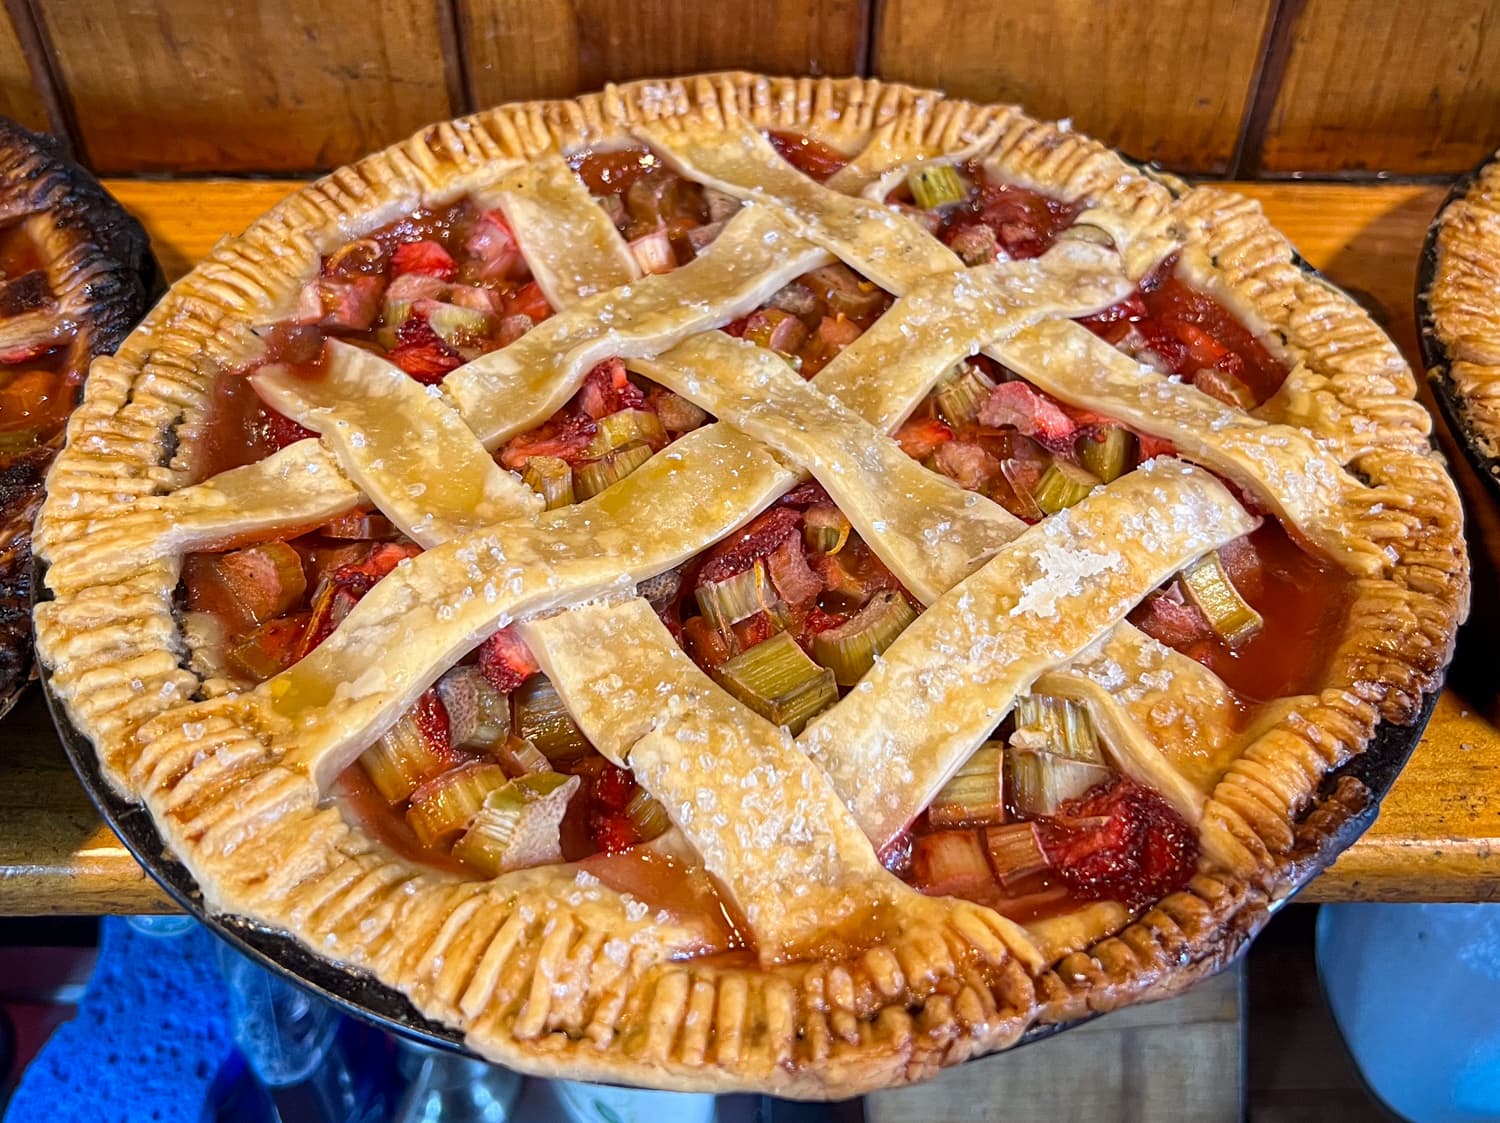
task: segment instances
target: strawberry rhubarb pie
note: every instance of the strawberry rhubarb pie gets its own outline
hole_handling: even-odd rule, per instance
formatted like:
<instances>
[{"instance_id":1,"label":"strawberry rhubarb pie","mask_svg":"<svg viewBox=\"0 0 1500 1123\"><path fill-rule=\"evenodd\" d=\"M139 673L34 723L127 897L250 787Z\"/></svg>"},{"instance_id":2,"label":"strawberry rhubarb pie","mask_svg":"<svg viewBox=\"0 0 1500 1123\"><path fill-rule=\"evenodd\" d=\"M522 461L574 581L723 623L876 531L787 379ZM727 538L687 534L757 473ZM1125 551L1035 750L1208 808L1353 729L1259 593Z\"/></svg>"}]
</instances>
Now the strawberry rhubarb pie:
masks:
<instances>
[{"instance_id":1,"label":"strawberry rhubarb pie","mask_svg":"<svg viewBox=\"0 0 1500 1123\"><path fill-rule=\"evenodd\" d=\"M900 1083L1016 1041L1029 1026L1172 992L1230 960L1281 899L1332 858L1332 839L1370 794L1330 774L1364 750L1378 723L1410 723L1440 679L1468 593L1459 508L1397 350L1349 299L1304 270L1250 202L1140 171L1091 140L1019 114L880 83L721 75L499 109L435 128L299 191L183 279L115 358L98 361L38 525L49 593L36 622L53 689L121 792L144 804L215 910L247 916L393 988L484 1056L532 1072L663 1086L830 1098Z\"/></svg>"}]
</instances>

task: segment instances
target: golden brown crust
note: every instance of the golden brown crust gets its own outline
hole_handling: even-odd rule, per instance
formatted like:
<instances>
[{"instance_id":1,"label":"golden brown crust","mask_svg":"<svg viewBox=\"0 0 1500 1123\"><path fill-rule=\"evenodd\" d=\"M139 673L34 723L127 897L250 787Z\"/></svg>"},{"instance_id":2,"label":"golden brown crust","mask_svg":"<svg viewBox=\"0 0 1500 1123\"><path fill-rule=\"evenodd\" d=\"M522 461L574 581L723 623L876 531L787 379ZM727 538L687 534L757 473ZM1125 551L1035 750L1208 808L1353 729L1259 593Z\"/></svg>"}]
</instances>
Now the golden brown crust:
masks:
<instances>
[{"instance_id":1,"label":"golden brown crust","mask_svg":"<svg viewBox=\"0 0 1500 1123\"><path fill-rule=\"evenodd\" d=\"M1180 199L1094 142L1003 108L979 107L875 80L781 80L725 74L619 87L575 100L508 106L433 128L297 192L179 283L113 359L98 362L54 474L38 537L46 556L113 505L196 482L174 434L200 426L214 377L258 353L250 326L283 315L322 251L415 205L478 190L502 171L552 148L607 143L652 120L705 129L729 117L808 134L856 157L852 185L912 157L981 148L1004 174L1107 209L1152 235L1168 229L1185 244L1183 264L1259 326L1298 368L1265 419L1304 427L1372 487L1346 513L1353 531L1385 554L1382 572L1363 578L1323 692L1292 709L1229 766L1208 799L1203 824L1229 868L1205 872L1116 933L1117 914L1098 909L1065 946L1090 945L1050 963L985 908L936 902L898 915L880 941L815 962L762 966L683 958L694 932L564 869L537 870L473 884L403 862L318 804L316 786L274 749L287 730L249 696L190 702L201 685L186 663L170 607L178 563L149 560L112 584L82 583L37 609L38 644L74 723L94 740L110 782L151 809L166 841L198 878L210 903L289 930L318 951L405 992L424 1014L461 1028L476 1051L528 1072L717 1091L748 1087L800 1098L839 1097L928 1076L946 1065L1014 1043L1028 1026L1172 993L1233 958L1282 897L1331 856L1317 849L1359 806L1346 787L1317 804L1323 777L1363 748L1378 721L1408 721L1440 679L1468 593L1457 496L1427 448L1427 417L1411 401L1414 382L1393 346L1350 300L1298 269L1289 247L1254 206L1221 191L1195 189Z\"/></svg>"}]
</instances>

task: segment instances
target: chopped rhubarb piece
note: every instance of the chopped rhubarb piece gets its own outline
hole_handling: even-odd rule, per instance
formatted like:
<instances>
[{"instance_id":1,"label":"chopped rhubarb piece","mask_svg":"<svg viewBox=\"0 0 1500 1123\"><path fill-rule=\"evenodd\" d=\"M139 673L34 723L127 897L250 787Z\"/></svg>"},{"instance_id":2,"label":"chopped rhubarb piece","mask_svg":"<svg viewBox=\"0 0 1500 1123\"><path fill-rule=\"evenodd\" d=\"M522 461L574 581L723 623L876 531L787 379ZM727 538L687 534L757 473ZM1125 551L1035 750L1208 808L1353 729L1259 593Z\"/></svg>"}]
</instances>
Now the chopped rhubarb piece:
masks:
<instances>
[{"instance_id":1,"label":"chopped rhubarb piece","mask_svg":"<svg viewBox=\"0 0 1500 1123\"><path fill-rule=\"evenodd\" d=\"M857 340L862 333L862 328L855 322L841 314L831 316L825 316L821 319L815 332L815 341L830 352L830 357Z\"/></svg>"},{"instance_id":2,"label":"chopped rhubarb piece","mask_svg":"<svg viewBox=\"0 0 1500 1123\"><path fill-rule=\"evenodd\" d=\"M426 385L439 384L448 373L463 364L463 358L438 336L424 318L414 315L405 320L397 330L398 344L386 357L415 380Z\"/></svg>"},{"instance_id":3,"label":"chopped rhubarb piece","mask_svg":"<svg viewBox=\"0 0 1500 1123\"><path fill-rule=\"evenodd\" d=\"M980 445L971 441L953 440L938 447L934 455L934 465L938 470L967 490L982 491L991 486L1001 475L1000 462Z\"/></svg>"},{"instance_id":4,"label":"chopped rhubarb piece","mask_svg":"<svg viewBox=\"0 0 1500 1123\"><path fill-rule=\"evenodd\" d=\"M514 628L508 627L489 637L479 649L479 666L485 677L495 689L504 694L512 693L539 670L539 666L529 650L516 634Z\"/></svg>"},{"instance_id":5,"label":"chopped rhubarb piece","mask_svg":"<svg viewBox=\"0 0 1500 1123\"><path fill-rule=\"evenodd\" d=\"M453 258L443 246L436 241L424 241L402 243L396 247L392 256L391 267L394 276L413 273L436 277L444 281L452 280L458 269Z\"/></svg>"},{"instance_id":6,"label":"chopped rhubarb piece","mask_svg":"<svg viewBox=\"0 0 1500 1123\"><path fill-rule=\"evenodd\" d=\"M742 337L761 346L786 355L795 355L809 336L808 328L798 317L787 311L774 307L756 311L746 321Z\"/></svg>"},{"instance_id":7,"label":"chopped rhubarb piece","mask_svg":"<svg viewBox=\"0 0 1500 1123\"><path fill-rule=\"evenodd\" d=\"M310 283L298 305L297 318L302 324L317 324L328 329L358 331L370 329L380 312L385 284L383 278L361 275L343 279L321 277Z\"/></svg>"},{"instance_id":8,"label":"chopped rhubarb piece","mask_svg":"<svg viewBox=\"0 0 1500 1123\"><path fill-rule=\"evenodd\" d=\"M984 833L986 847L995 873L1003 885L1011 884L1031 875L1049 869L1051 864L1043 849L1037 826L1033 823L1014 823L1008 825L987 828Z\"/></svg>"},{"instance_id":9,"label":"chopped rhubarb piece","mask_svg":"<svg viewBox=\"0 0 1500 1123\"><path fill-rule=\"evenodd\" d=\"M669 433L680 434L696 429L708 420L709 414L691 401L663 388L656 387L647 393L645 407L656 412L663 426Z\"/></svg>"},{"instance_id":10,"label":"chopped rhubarb piece","mask_svg":"<svg viewBox=\"0 0 1500 1123\"><path fill-rule=\"evenodd\" d=\"M441 301L448 298L454 288L438 277L421 273L407 273L393 279L385 293L388 323L391 318L389 310L395 305L412 305L421 300Z\"/></svg>"},{"instance_id":11,"label":"chopped rhubarb piece","mask_svg":"<svg viewBox=\"0 0 1500 1123\"><path fill-rule=\"evenodd\" d=\"M283 542L271 542L200 560L188 570L190 606L194 610L215 612L233 628L247 628L262 624L284 613L300 602L306 593L306 580L301 560L295 549Z\"/></svg>"},{"instance_id":12,"label":"chopped rhubarb piece","mask_svg":"<svg viewBox=\"0 0 1500 1123\"><path fill-rule=\"evenodd\" d=\"M469 285L455 284L449 286L446 298L447 302L459 307L489 314L497 314L503 310L504 299L501 295L491 290Z\"/></svg>"},{"instance_id":13,"label":"chopped rhubarb piece","mask_svg":"<svg viewBox=\"0 0 1500 1123\"><path fill-rule=\"evenodd\" d=\"M1235 587L1249 600L1256 601L1263 595L1265 576L1264 563L1251 537L1245 536L1228 542L1218 550L1219 558Z\"/></svg>"},{"instance_id":14,"label":"chopped rhubarb piece","mask_svg":"<svg viewBox=\"0 0 1500 1123\"><path fill-rule=\"evenodd\" d=\"M751 567L756 560L769 556L789 537L797 533L801 519L800 512L784 507L776 507L760 516L744 528L722 541L709 552L699 570L698 584L713 584L739 573Z\"/></svg>"},{"instance_id":15,"label":"chopped rhubarb piece","mask_svg":"<svg viewBox=\"0 0 1500 1123\"><path fill-rule=\"evenodd\" d=\"M629 380L624 362L616 357L597 364L591 369L576 397L577 407L590 417L596 420L623 410L640 410L645 402L645 394Z\"/></svg>"},{"instance_id":16,"label":"chopped rhubarb piece","mask_svg":"<svg viewBox=\"0 0 1500 1123\"><path fill-rule=\"evenodd\" d=\"M989 399L980 409L978 417L980 423L993 428L1012 427L1054 451L1071 452L1078 425L1060 405L1023 382L1013 381L997 385Z\"/></svg>"},{"instance_id":17,"label":"chopped rhubarb piece","mask_svg":"<svg viewBox=\"0 0 1500 1123\"><path fill-rule=\"evenodd\" d=\"M773 586L782 599L790 605L799 605L811 599L823 590L822 580L808 565L800 537L794 535L786 538L778 548L769 556L767 564Z\"/></svg>"},{"instance_id":18,"label":"chopped rhubarb piece","mask_svg":"<svg viewBox=\"0 0 1500 1123\"><path fill-rule=\"evenodd\" d=\"M1076 800L1068 801L1055 816L1038 821L1037 828L1044 853L1077 897L1084 899L1115 899L1132 909L1144 906L1185 885L1196 870L1200 846L1193 830L1160 795L1121 776Z\"/></svg>"},{"instance_id":19,"label":"chopped rhubarb piece","mask_svg":"<svg viewBox=\"0 0 1500 1123\"><path fill-rule=\"evenodd\" d=\"M917 837L913 841L911 860L912 876L918 888L925 894L936 896L972 896L992 887L994 879L977 830L945 830Z\"/></svg>"},{"instance_id":20,"label":"chopped rhubarb piece","mask_svg":"<svg viewBox=\"0 0 1500 1123\"><path fill-rule=\"evenodd\" d=\"M323 525L318 531L326 537L344 540L375 540L393 538L396 533L394 526L385 516L369 507L362 507L336 517Z\"/></svg>"},{"instance_id":21,"label":"chopped rhubarb piece","mask_svg":"<svg viewBox=\"0 0 1500 1123\"><path fill-rule=\"evenodd\" d=\"M953 439L953 431L949 426L934 418L926 417L912 417L903 423L894 434L894 438L908 456L918 460L923 460L932 455L943 444Z\"/></svg>"},{"instance_id":22,"label":"chopped rhubarb piece","mask_svg":"<svg viewBox=\"0 0 1500 1123\"><path fill-rule=\"evenodd\" d=\"M533 456L550 456L574 465L587 458L587 451L598 430L597 421L582 413L560 412L541 426L511 439L504 447L499 458L503 467L517 471L522 470Z\"/></svg>"},{"instance_id":23,"label":"chopped rhubarb piece","mask_svg":"<svg viewBox=\"0 0 1500 1123\"><path fill-rule=\"evenodd\" d=\"M948 244L966 265L971 266L986 264L995 260L1000 250L999 240L993 229L981 223L955 226L948 237Z\"/></svg>"},{"instance_id":24,"label":"chopped rhubarb piece","mask_svg":"<svg viewBox=\"0 0 1500 1123\"><path fill-rule=\"evenodd\" d=\"M1166 593L1156 592L1149 597L1135 620L1137 626L1160 642L1179 650L1183 650L1201 641L1214 639L1215 634L1212 625L1202 611L1194 604L1181 601Z\"/></svg>"},{"instance_id":25,"label":"chopped rhubarb piece","mask_svg":"<svg viewBox=\"0 0 1500 1123\"><path fill-rule=\"evenodd\" d=\"M535 325L530 316L522 314L510 314L502 317L498 326L495 338L495 346L500 347L506 347L527 333Z\"/></svg>"},{"instance_id":26,"label":"chopped rhubarb piece","mask_svg":"<svg viewBox=\"0 0 1500 1123\"><path fill-rule=\"evenodd\" d=\"M534 323L538 323L550 316L552 309L537 282L531 281L506 296L505 303L506 314L526 314Z\"/></svg>"},{"instance_id":27,"label":"chopped rhubarb piece","mask_svg":"<svg viewBox=\"0 0 1500 1123\"><path fill-rule=\"evenodd\" d=\"M469 259L466 263L466 273L471 271L478 280L502 280L522 271L524 267L519 247L502 213L498 210L490 210L481 215L465 242L464 250Z\"/></svg>"},{"instance_id":28,"label":"chopped rhubarb piece","mask_svg":"<svg viewBox=\"0 0 1500 1123\"><path fill-rule=\"evenodd\" d=\"M306 627L310 614L298 613L272 619L258 627L228 653L228 661L231 667L257 683L270 678L284 670L293 663L299 642Z\"/></svg>"}]
</instances>

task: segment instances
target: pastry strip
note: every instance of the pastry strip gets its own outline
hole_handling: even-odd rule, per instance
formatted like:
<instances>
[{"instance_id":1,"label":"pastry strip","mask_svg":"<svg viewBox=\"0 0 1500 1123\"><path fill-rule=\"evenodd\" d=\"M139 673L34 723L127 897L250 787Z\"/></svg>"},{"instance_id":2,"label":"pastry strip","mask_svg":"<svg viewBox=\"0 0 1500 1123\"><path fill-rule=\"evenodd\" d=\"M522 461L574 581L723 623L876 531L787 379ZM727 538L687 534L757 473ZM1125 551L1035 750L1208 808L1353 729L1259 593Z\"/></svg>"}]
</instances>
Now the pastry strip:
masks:
<instances>
[{"instance_id":1,"label":"pastry strip","mask_svg":"<svg viewBox=\"0 0 1500 1123\"><path fill-rule=\"evenodd\" d=\"M1346 497L1363 486L1301 429L1266 422L1223 403L1192 386L1173 381L1115 349L1076 324L1054 321L1032 325L988 352L1046 392L1070 404L1109 415L1142 432L1172 440L1182 457L1199 462L1243 487L1309 541L1353 571L1369 576L1380 572L1389 561L1378 547L1356 536L1346 512Z\"/></svg>"},{"instance_id":2,"label":"pastry strip","mask_svg":"<svg viewBox=\"0 0 1500 1123\"><path fill-rule=\"evenodd\" d=\"M257 463L223 472L206 481L161 496L143 496L120 511L84 525L80 533L60 537L51 547L53 562L46 573L47 586L57 593L69 593L88 586L122 581L141 568L168 556L251 543L283 534L288 527L313 528L363 503L361 492L346 479L335 460L317 439L300 440Z\"/></svg>"},{"instance_id":3,"label":"pastry strip","mask_svg":"<svg viewBox=\"0 0 1500 1123\"><path fill-rule=\"evenodd\" d=\"M476 193L482 204L493 200L502 212L534 279L554 308L565 308L588 296L629 283L641 273L613 223L564 159L552 155L540 157L500 179L495 185Z\"/></svg>"},{"instance_id":4,"label":"pastry strip","mask_svg":"<svg viewBox=\"0 0 1500 1123\"><path fill-rule=\"evenodd\" d=\"M742 207L702 257L668 273L654 275L578 300L501 350L490 352L447 375L442 391L488 449L550 417L577 391L588 371L603 359L653 354L700 331L718 327L754 309L794 277L830 261L828 254L793 235L763 207Z\"/></svg>"},{"instance_id":5,"label":"pastry strip","mask_svg":"<svg viewBox=\"0 0 1500 1123\"><path fill-rule=\"evenodd\" d=\"M634 365L652 379L689 398L735 428L774 449L817 478L862 537L909 591L927 605L1026 529L1022 520L913 460L892 440L838 401L801 379L778 354L751 343L714 332L697 336L655 360L638 361Z\"/></svg>"},{"instance_id":6,"label":"pastry strip","mask_svg":"<svg viewBox=\"0 0 1500 1123\"><path fill-rule=\"evenodd\" d=\"M384 358L337 340L328 340L317 376L309 378L281 364L264 367L250 377L257 391L273 408L320 434L351 480L408 536L427 548L463 532L526 516L542 508L541 499L515 476L501 469L447 402Z\"/></svg>"},{"instance_id":7,"label":"pastry strip","mask_svg":"<svg viewBox=\"0 0 1500 1123\"><path fill-rule=\"evenodd\" d=\"M637 126L638 134L666 157L682 175L774 211L800 235L839 256L884 289L900 295L928 275L962 269L962 262L954 253L909 218L882 203L843 194L819 184L783 160L762 134L742 121L709 133L677 127L674 121Z\"/></svg>"},{"instance_id":8,"label":"pastry strip","mask_svg":"<svg viewBox=\"0 0 1500 1123\"><path fill-rule=\"evenodd\" d=\"M914 893L883 869L869 843L824 775L780 729L728 696L686 655L645 601L636 598L611 604L595 604L522 624L522 633L585 735L610 759L634 770L638 782L657 798L700 855L705 867L727 888L755 934L762 963L793 957L822 933L858 925L873 908Z\"/></svg>"},{"instance_id":9,"label":"pastry strip","mask_svg":"<svg viewBox=\"0 0 1500 1123\"><path fill-rule=\"evenodd\" d=\"M1119 622L1150 590L1197 557L1254 528L1255 521L1211 474L1177 461L1161 458L1089 495L1083 502L1033 527L917 618L849 694L810 724L798 741L826 770L875 846L882 847L903 830L1041 674L1074 658Z\"/></svg>"}]
</instances>

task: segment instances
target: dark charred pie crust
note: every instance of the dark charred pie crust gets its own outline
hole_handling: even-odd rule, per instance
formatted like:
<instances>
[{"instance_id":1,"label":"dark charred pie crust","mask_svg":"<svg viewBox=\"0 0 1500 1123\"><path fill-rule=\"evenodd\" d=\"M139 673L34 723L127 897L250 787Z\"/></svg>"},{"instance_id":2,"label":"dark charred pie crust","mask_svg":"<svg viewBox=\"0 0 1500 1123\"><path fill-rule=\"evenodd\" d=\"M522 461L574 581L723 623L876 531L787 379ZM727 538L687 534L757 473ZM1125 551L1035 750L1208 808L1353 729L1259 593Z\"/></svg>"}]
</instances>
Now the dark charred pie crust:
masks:
<instances>
[{"instance_id":1,"label":"dark charred pie crust","mask_svg":"<svg viewBox=\"0 0 1500 1123\"><path fill-rule=\"evenodd\" d=\"M79 396L88 365L96 356L112 352L143 314L158 280L145 233L83 168L66 158L55 141L0 118L0 222L9 240L26 240L27 269L0 282L0 327L28 318L60 326L36 359L56 374L59 385L50 392ZM11 707L31 673L31 526L42 500L45 473L63 440L65 409L20 439L21 422L0 420L15 439L0 455L0 714ZM4 349L17 355L0 366L0 374L14 374L35 364L18 339L6 338Z\"/></svg>"},{"instance_id":2,"label":"dark charred pie crust","mask_svg":"<svg viewBox=\"0 0 1500 1123\"><path fill-rule=\"evenodd\" d=\"M789 80L726 74L615 87L577 100L507 106L434 128L299 191L181 280L114 358L98 361L50 486L37 537L55 599L37 608L38 648L72 720L93 739L110 782L145 805L214 908L287 930L325 957L374 974L485 1056L528 1072L676 1088L834 1098L906 1082L1015 1042L1028 1026L1173 993L1232 959L1282 899L1334 856L1322 845L1362 804L1347 781L1321 799L1324 777L1362 751L1381 722L1410 723L1441 679L1468 596L1458 497L1432 451L1411 373L1393 345L1350 299L1302 269L1256 205L1228 192L1153 178L1089 139L1018 113L873 81ZM649 510L649 534L606 503L537 514L511 484L474 462L473 503L503 520L495 531L409 521L428 551L384 579L316 652L251 691L205 679L192 669L174 605L182 553L225 533L224 510L249 494L270 519L276 497L202 474L191 453L218 379L265 356L264 325L286 315L325 253L412 210L495 189L515 208L568 208L560 152L644 141L688 175L742 199L735 254L844 257L898 297L888 332L865 335L892 384L931 347L994 345L1031 384L1080 409L1096 397L1167 434L1183 459L1162 456L1029 531L933 482L883 438L904 407L839 381L789 382L786 364L681 318L723 323L743 293L713 290L697 309L671 278L628 283L642 342L631 360L721 418L681 440L706 500L689 516ZM1352 597L1317 687L1277 705L1186 803L1204 855L1186 886L1131 912L1098 901L1028 929L977 903L916 894L883 871L869 838L910 817L953 761L942 723L986 690L1026 690L1037 673L1090 699L1111 682L1121 706L1148 705L1149 685L1202 674L1137 638L1109 605L1255 523L1216 477L1186 460L1221 469L1348 571ZM659 791L701 793L669 808L675 825L749 918L756 952L695 959L691 926L571 866L543 866L476 881L408 861L322 800L354 737L437 676L465 620L507 624L512 616L601 752L620 754ZM772 498L793 484L805 463L864 530L928 541L931 566L892 561L927 608L856 688L792 742L717 690L671 642L633 586L666 567L653 544L699 528L710 542L744 520L735 488ZM1103 309L1173 251L1178 275L1237 315L1291 370L1280 391L1248 414L1139 366L1061 317ZM1026 262L982 264L961 276L941 243L882 205L882 177L917 160L971 159L1077 208L1105 233ZM553 386L542 341L585 329L568 309L425 394L352 346L338 350L336 379L383 394L469 471L454 416L491 441L516 430L506 410L545 417L583 375L558 359ZM338 464L352 465L399 522L424 487L365 454L362 431L318 388L270 374L260 384L337 438L338 460L317 440L284 448L273 479L307 485L298 511L347 510L359 494ZM864 202L844 203L768 156L762 129L811 138L849 160L829 183ZM1077 652L1023 673L981 659L996 637ZM598 320L617 315L586 276L554 275L547 284ZM842 440L852 466L885 486L883 507L827 468L826 447ZM955 504L941 534L921 539L928 499ZM650 462L612 492L645 505ZM328 668L365 666L375 650L391 653L376 673L320 678ZM1151 675L1120 691L1120 659L1140 659ZM969 312L968 342L953 339L953 308ZM516 389L492 409L488 377ZM606 236L598 260L628 271ZM651 691L657 702L625 710L631 690ZM598 232L582 218L570 246ZM741 392L761 386L778 410Z\"/></svg>"}]
</instances>

